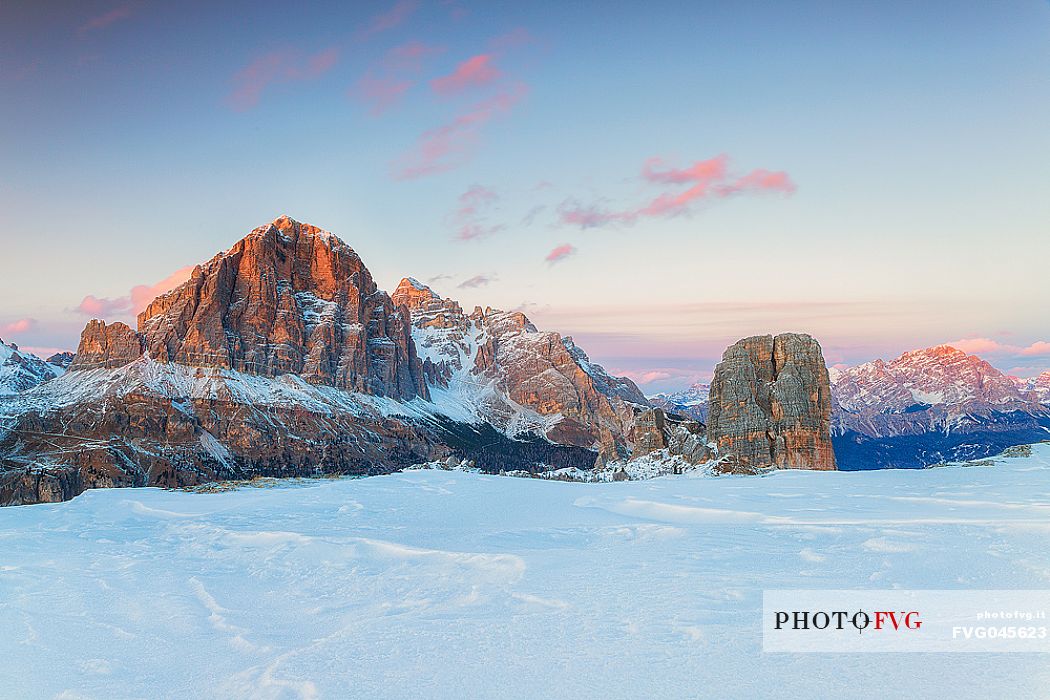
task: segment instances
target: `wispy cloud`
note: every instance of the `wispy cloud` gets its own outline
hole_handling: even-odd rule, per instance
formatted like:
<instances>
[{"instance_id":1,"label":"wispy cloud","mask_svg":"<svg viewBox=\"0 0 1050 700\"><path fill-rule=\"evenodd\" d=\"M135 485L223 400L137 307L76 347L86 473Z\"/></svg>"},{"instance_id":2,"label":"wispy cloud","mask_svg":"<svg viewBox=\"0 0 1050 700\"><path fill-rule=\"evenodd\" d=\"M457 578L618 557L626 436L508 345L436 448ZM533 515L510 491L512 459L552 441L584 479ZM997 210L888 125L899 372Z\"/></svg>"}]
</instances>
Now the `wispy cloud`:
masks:
<instances>
[{"instance_id":1,"label":"wispy cloud","mask_svg":"<svg viewBox=\"0 0 1050 700\"><path fill-rule=\"evenodd\" d=\"M462 241L476 240L487 237L505 228L503 225L496 225L489 223L486 212L500 198L496 192L484 186L475 184L458 197L458 207L453 216L456 229L455 239Z\"/></svg>"},{"instance_id":2,"label":"wispy cloud","mask_svg":"<svg viewBox=\"0 0 1050 700\"><path fill-rule=\"evenodd\" d=\"M502 77L502 72L493 65L494 54L479 54L468 59L459 64L452 73L431 80L431 87L437 95L448 96L458 94L472 88L484 87L490 85Z\"/></svg>"},{"instance_id":3,"label":"wispy cloud","mask_svg":"<svg viewBox=\"0 0 1050 700\"><path fill-rule=\"evenodd\" d=\"M440 273L426 279L426 283L429 285L433 285L445 280L453 279L453 275L448 274L444 273Z\"/></svg>"},{"instance_id":4,"label":"wispy cloud","mask_svg":"<svg viewBox=\"0 0 1050 700\"><path fill-rule=\"evenodd\" d=\"M235 86L227 99L230 106L239 111L251 109L259 103L262 93L270 86L283 83L316 79L328 71L338 62L339 50L333 46L315 53L307 55L296 49L278 49L259 56L234 75L233 81Z\"/></svg>"},{"instance_id":5,"label":"wispy cloud","mask_svg":"<svg viewBox=\"0 0 1050 700\"><path fill-rule=\"evenodd\" d=\"M392 48L382 59L372 66L350 91L349 95L370 105L370 113L374 116L379 116L395 105L415 84L415 77L421 70L426 59L444 52L445 48L440 46L433 46L414 41Z\"/></svg>"},{"instance_id":6,"label":"wispy cloud","mask_svg":"<svg viewBox=\"0 0 1050 700\"><path fill-rule=\"evenodd\" d=\"M672 217L690 212L695 203L704 200L727 198L739 194L769 192L792 194L796 187L786 172L756 169L741 175L733 175L729 170L729 159L725 154L710 159L696 162L685 168L662 168L663 162L656 158L648 159L643 166L641 176L644 181L654 184L686 186L684 189L665 191L642 205L627 209L611 210L595 205L584 205L574 200L567 200L558 208L562 223L587 228L599 227L610 224L630 224L647 217Z\"/></svg>"},{"instance_id":7,"label":"wispy cloud","mask_svg":"<svg viewBox=\"0 0 1050 700\"><path fill-rule=\"evenodd\" d=\"M0 337L5 339L9 336L17 335L28 332L36 327L37 323L36 319L30 318L23 318L0 325Z\"/></svg>"},{"instance_id":8,"label":"wispy cloud","mask_svg":"<svg viewBox=\"0 0 1050 700\"><path fill-rule=\"evenodd\" d=\"M463 289L477 288L486 286L495 281L495 276L491 275L481 274L470 278L460 283L457 287Z\"/></svg>"},{"instance_id":9,"label":"wispy cloud","mask_svg":"<svg viewBox=\"0 0 1050 700\"><path fill-rule=\"evenodd\" d=\"M132 288L126 296L111 298L102 298L91 295L86 296L74 310L81 314L95 318L135 315L142 311L158 296L174 289L189 279L194 268L189 266L181 268L162 280L152 285L138 285Z\"/></svg>"},{"instance_id":10,"label":"wispy cloud","mask_svg":"<svg viewBox=\"0 0 1050 700\"><path fill-rule=\"evenodd\" d=\"M357 32L355 36L359 40L364 40L376 35L396 28L404 23L419 8L419 3L415 0L399 0L394 5L384 12L373 17L366 26Z\"/></svg>"},{"instance_id":11,"label":"wispy cloud","mask_svg":"<svg viewBox=\"0 0 1050 700\"><path fill-rule=\"evenodd\" d=\"M137 8L136 3L126 3L115 7L104 13L91 17L77 28L77 34L83 36L96 31L104 29L118 22L129 18L133 15Z\"/></svg>"},{"instance_id":12,"label":"wispy cloud","mask_svg":"<svg viewBox=\"0 0 1050 700\"><path fill-rule=\"evenodd\" d=\"M393 164L393 174L396 179L413 179L453 169L468 161L476 148L483 128L492 120L509 112L527 93L526 85L518 83L495 95L475 103L446 123L423 133L419 138L414 148Z\"/></svg>"},{"instance_id":13,"label":"wispy cloud","mask_svg":"<svg viewBox=\"0 0 1050 700\"><path fill-rule=\"evenodd\" d=\"M575 247L567 243L558 246L551 250L545 258L547 263L552 265L562 261L574 255L578 251Z\"/></svg>"}]
</instances>

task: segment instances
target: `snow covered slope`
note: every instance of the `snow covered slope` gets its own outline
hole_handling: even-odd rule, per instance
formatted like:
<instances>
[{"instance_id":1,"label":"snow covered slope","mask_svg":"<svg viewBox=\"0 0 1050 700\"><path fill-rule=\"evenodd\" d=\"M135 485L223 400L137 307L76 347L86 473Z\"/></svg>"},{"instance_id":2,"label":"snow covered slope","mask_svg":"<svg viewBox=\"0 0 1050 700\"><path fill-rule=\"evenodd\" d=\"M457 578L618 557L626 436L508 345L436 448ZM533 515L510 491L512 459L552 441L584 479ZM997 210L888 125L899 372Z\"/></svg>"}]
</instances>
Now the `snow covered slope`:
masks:
<instances>
[{"instance_id":1,"label":"snow covered slope","mask_svg":"<svg viewBox=\"0 0 1050 700\"><path fill-rule=\"evenodd\" d=\"M758 630L763 588L1050 588L1050 443L1026 458L999 458L993 465L862 473L782 471L764 477L668 478L645 482L578 484L438 471L416 471L371 478L292 482L215 494L121 489L90 490L68 503L0 509L0 695L26 699L63 697L340 698L813 698L1044 698L1050 683L1050 666L1043 656L1015 654L763 654Z\"/></svg>"},{"instance_id":2,"label":"snow covered slope","mask_svg":"<svg viewBox=\"0 0 1050 700\"><path fill-rule=\"evenodd\" d=\"M16 394L34 387L45 381L52 379L64 373L64 369L60 366L51 364L29 353L21 351L16 346L6 344L0 339L0 396Z\"/></svg>"}]
</instances>

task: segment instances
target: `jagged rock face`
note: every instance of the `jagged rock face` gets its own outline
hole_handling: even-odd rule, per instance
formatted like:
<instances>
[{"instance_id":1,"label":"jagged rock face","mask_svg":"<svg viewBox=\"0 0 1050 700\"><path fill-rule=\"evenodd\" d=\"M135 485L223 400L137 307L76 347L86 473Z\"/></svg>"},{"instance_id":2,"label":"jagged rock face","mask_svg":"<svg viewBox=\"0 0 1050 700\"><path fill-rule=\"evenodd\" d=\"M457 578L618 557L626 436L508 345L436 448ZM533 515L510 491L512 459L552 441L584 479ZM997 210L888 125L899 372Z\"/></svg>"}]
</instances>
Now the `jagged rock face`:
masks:
<instances>
[{"instance_id":1,"label":"jagged rock face","mask_svg":"<svg viewBox=\"0 0 1050 700\"><path fill-rule=\"evenodd\" d=\"M715 444L723 467L731 471L746 471L766 467L829 470L837 469L830 433L832 403L829 379L819 344L809 335L788 333L775 336L757 336L741 340L726 350L712 380L707 425L709 441Z\"/></svg>"},{"instance_id":2,"label":"jagged rock face","mask_svg":"<svg viewBox=\"0 0 1050 700\"><path fill-rule=\"evenodd\" d=\"M413 346L410 324L387 294L379 290L358 255L347 244L321 229L283 217L254 231L228 251L195 269L189 281L152 302L137 320L145 349L153 359L192 366L226 368L270 378L293 372L312 383L400 399L428 396L422 368Z\"/></svg>"},{"instance_id":3,"label":"jagged rock face","mask_svg":"<svg viewBox=\"0 0 1050 700\"><path fill-rule=\"evenodd\" d=\"M102 368L109 369L120 367L129 364L142 355L142 345L140 337L126 324L118 322L107 325L104 321L92 320L87 325L82 333L80 344L75 358L68 370L73 371Z\"/></svg>"},{"instance_id":4,"label":"jagged rock face","mask_svg":"<svg viewBox=\"0 0 1050 700\"><path fill-rule=\"evenodd\" d=\"M629 443L633 418L632 404L647 406L648 402L631 380L611 376L599 365L590 362L583 350L559 334L539 331L523 313L476 307L468 316L456 301L444 299L414 279L405 278L392 297L411 311L416 345L424 361L425 372L432 389L453 405L465 405L508 434L535 432L556 443L617 452ZM601 447L611 440L614 447Z\"/></svg>"},{"instance_id":5,"label":"jagged rock face","mask_svg":"<svg viewBox=\"0 0 1050 700\"><path fill-rule=\"evenodd\" d=\"M636 416L632 433L633 446L632 457L641 457L656 451L667 448L666 423L664 411L658 408L654 408L642 412Z\"/></svg>"}]
</instances>

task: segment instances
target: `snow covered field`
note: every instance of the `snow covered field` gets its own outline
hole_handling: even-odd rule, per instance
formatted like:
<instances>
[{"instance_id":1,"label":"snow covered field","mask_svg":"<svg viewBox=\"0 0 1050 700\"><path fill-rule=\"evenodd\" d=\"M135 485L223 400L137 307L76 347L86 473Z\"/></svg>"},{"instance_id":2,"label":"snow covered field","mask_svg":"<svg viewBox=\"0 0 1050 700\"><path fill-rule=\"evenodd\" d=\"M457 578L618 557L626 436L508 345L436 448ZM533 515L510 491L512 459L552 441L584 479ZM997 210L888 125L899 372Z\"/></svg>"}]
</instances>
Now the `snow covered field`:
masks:
<instances>
[{"instance_id":1,"label":"snow covered field","mask_svg":"<svg viewBox=\"0 0 1050 700\"><path fill-rule=\"evenodd\" d=\"M1046 698L1050 692L1050 654L762 654L759 631L763 588L1050 588L1050 443L1025 458L1002 458L993 466L843 473L780 472L766 477L668 478L644 482L576 484L440 471L420 471L366 479L299 482L213 494L136 490L89 491L70 503L0 509L0 696L7 698L401 698L818 698Z\"/></svg>"}]
</instances>

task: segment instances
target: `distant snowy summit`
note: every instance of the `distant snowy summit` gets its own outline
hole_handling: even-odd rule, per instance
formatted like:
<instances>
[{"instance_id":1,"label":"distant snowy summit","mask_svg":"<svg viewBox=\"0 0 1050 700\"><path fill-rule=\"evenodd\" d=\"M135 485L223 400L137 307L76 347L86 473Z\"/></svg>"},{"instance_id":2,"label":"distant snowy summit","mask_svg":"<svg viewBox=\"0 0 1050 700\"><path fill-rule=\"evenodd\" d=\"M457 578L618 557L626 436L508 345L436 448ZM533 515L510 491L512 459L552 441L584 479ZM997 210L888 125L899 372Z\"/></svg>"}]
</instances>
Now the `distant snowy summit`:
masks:
<instances>
[{"instance_id":1,"label":"distant snowy summit","mask_svg":"<svg viewBox=\"0 0 1050 700\"><path fill-rule=\"evenodd\" d=\"M0 338L0 395L14 395L28 390L48 380L53 379L63 374L72 356L67 353L57 354L45 361L30 353L22 351L14 344L7 344Z\"/></svg>"},{"instance_id":2,"label":"distant snowy summit","mask_svg":"<svg viewBox=\"0 0 1050 700\"><path fill-rule=\"evenodd\" d=\"M684 389L676 392L663 392L650 396L649 399L653 404L670 411L677 412L705 422L710 390L710 383L699 381Z\"/></svg>"},{"instance_id":3,"label":"distant snowy summit","mask_svg":"<svg viewBox=\"0 0 1050 700\"><path fill-rule=\"evenodd\" d=\"M982 359L947 345L938 346L907 352L892 361L877 360L846 369L831 369L833 391L836 404L833 426L836 448L841 460L862 469L874 466L914 467L986 456L1011 446L1050 438L1050 411L1036 391L1029 390Z\"/></svg>"}]
</instances>

